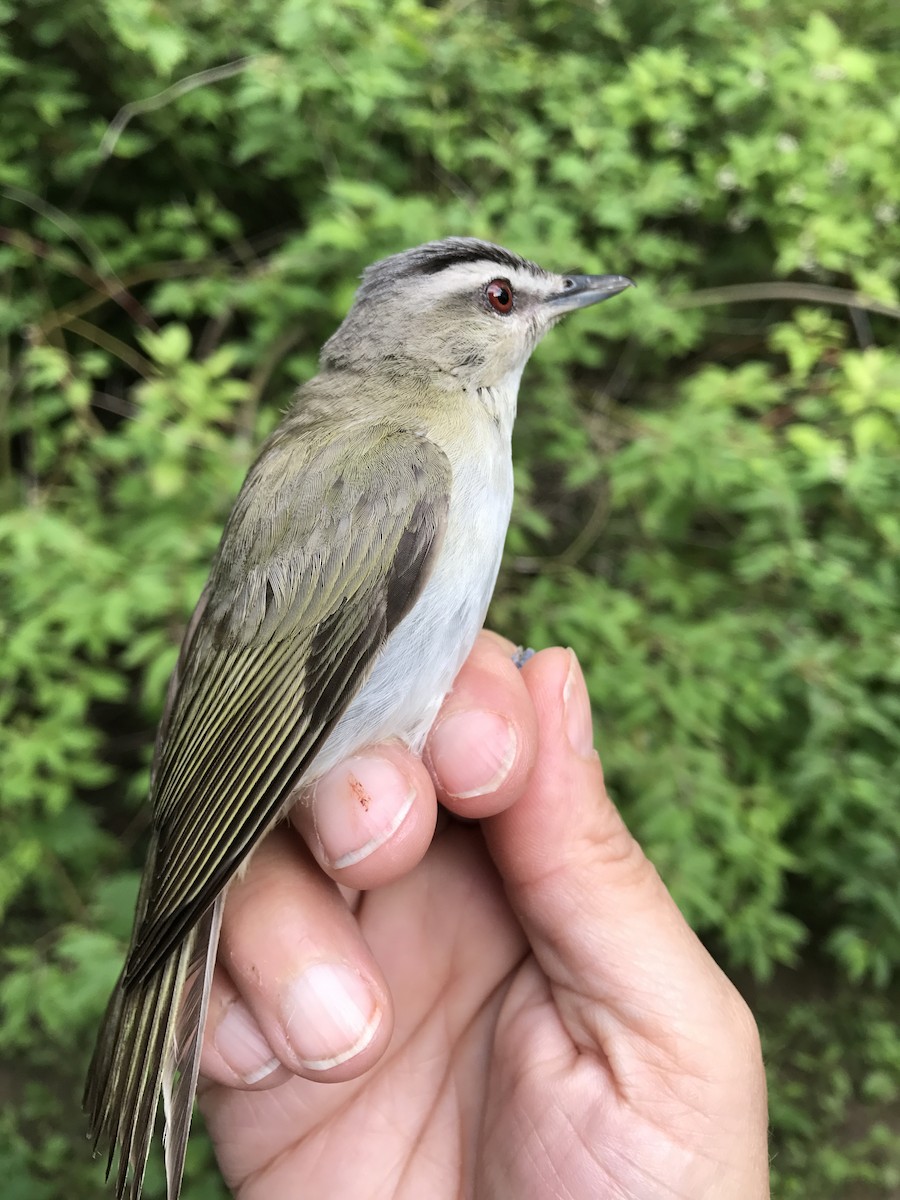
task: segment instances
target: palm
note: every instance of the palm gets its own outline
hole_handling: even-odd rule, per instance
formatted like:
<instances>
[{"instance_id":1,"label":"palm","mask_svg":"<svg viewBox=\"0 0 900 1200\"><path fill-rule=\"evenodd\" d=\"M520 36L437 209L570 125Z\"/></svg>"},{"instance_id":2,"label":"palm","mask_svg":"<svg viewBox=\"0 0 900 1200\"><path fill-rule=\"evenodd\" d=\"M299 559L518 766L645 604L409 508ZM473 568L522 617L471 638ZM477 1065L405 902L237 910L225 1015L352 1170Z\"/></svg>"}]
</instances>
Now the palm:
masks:
<instances>
[{"instance_id":1,"label":"palm","mask_svg":"<svg viewBox=\"0 0 900 1200\"><path fill-rule=\"evenodd\" d=\"M309 1196L423 1197L491 1196L616 1195L630 1182L612 1174L615 1164L634 1162L629 1146L641 1144L642 1175L659 1153L676 1153L667 1136L625 1112L597 1055L579 1053L560 1017L549 981L539 968L509 907L477 831L455 828L437 840L418 870L397 883L365 895L358 912L359 923L391 986L396 1010L392 1043L378 1066L359 1079L340 1084L313 1083L297 1077L271 1092L243 1092L217 1087L207 1092L204 1104L226 1176L242 1200L296 1196L298 1180Z\"/></svg>"},{"instance_id":2,"label":"palm","mask_svg":"<svg viewBox=\"0 0 900 1200\"><path fill-rule=\"evenodd\" d=\"M428 1197L459 1196L461 1177L473 1175L478 1151L485 1099L493 1069L493 1037L500 1005L525 952L524 938L505 903L495 872L484 869L483 850L474 854L477 831L456 829L437 839L419 868L395 884L364 895L358 911L360 926L390 985L395 1007L395 1027L390 1047L378 1066L359 1079L339 1084L313 1083L298 1077L270 1092L241 1092L219 1087L209 1091L203 1102L226 1175L242 1200L294 1196L298 1179L310 1196Z\"/></svg>"},{"instance_id":3,"label":"palm","mask_svg":"<svg viewBox=\"0 0 900 1200\"><path fill-rule=\"evenodd\" d=\"M235 886L226 909L220 987L207 1032L207 1090L202 1101L225 1175L240 1200L311 1198L533 1200L760 1200L768 1196L765 1088L757 1032L744 1003L698 942L606 795L592 735L586 688L570 654L544 650L517 673L505 644L485 636L458 679L448 705L476 712L479 738L497 731L490 712L516 713L520 755L504 786L469 802L457 794L454 812L481 820L479 826L452 825L432 841L433 810L423 803L411 834L393 838L352 881L363 888L353 922L336 892L285 831L256 854L247 879ZM327 961L370 981L380 1014L374 1036L326 1070L344 1082L311 1082L298 1046L314 1061L356 1044L373 1010L356 999L358 1021L340 1025L340 1008L284 1009L295 981L316 961ZM260 1026L249 1044L225 1037L238 982ZM430 759L445 795L454 795L441 774L468 761L463 743ZM235 1090L237 1081L274 1062L278 1077L257 1073L258 1090ZM308 807L298 805L293 818L314 845ZM419 776L420 795L434 796L428 776ZM302 1010L318 1015L295 1026ZM410 757L405 770L425 770Z\"/></svg>"}]
</instances>

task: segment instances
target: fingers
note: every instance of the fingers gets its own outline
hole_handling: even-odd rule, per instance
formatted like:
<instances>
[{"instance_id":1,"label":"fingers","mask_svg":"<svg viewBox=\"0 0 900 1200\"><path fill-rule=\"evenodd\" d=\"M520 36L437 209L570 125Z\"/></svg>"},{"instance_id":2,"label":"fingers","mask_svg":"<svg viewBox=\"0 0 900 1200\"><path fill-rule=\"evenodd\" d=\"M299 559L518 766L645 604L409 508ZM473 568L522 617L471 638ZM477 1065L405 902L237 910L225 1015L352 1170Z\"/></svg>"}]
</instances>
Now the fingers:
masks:
<instances>
[{"instance_id":1,"label":"fingers","mask_svg":"<svg viewBox=\"0 0 900 1200\"><path fill-rule=\"evenodd\" d=\"M532 700L512 657L515 651L513 644L487 631L480 636L441 709L429 735L424 758L434 780L439 800L459 816L484 817L500 811L517 800L531 773L537 750L537 720Z\"/></svg>"},{"instance_id":2,"label":"fingers","mask_svg":"<svg viewBox=\"0 0 900 1200\"><path fill-rule=\"evenodd\" d=\"M288 1072L315 1078L345 1079L366 1071L383 1051L391 1024L387 988L335 883L358 890L383 886L409 873L426 853L435 827L437 796L458 815L475 818L500 811L520 797L537 754L537 722L533 702L512 657L515 647L496 635L482 634L439 713L422 762L398 742L371 746L333 769L303 792L288 818L310 851L286 827L276 831L254 854L243 876L231 885L227 897L219 961L210 1001L202 1063L204 1076L229 1086L266 1088L282 1083Z\"/></svg>"},{"instance_id":3,"label":"fingers","mask_svg":"<svg viewBox=\"0 0 900 1200\"><path fill-rule=\"evenodd\" d=\"M291 810L290 821L303 837L318 863L334 879L352 888L367 889L380 886L408 872L422 858L433 836L436 818L435 790L424 764L399 743L386 743L370 748L338 765L314 783Z\"/></svg>"},{"instance_id":4,"label":"fingers","mask_svg":"<svg viewBox=\"0 0 900 1200\"><path fill-rule=\"evenodd\" d=\"M373 746L334 768L303 793L289 816L323 870L335 880L352 888L367 889L386 884L410 871L423 856L435 831L436 797L459 816L480 817L500 811L516 800L529 777L537 748L537 723L532 699L512 658L515 646L495 634L482 633L440 711L428 739L423 763L398 742Z\"/></svg>"},{"instance_id":5,"label":"fingers","mask_svg":"<svg viewBox=\"0 0 900 1200\"><path fill-rule=\"evenodd\" d=\"M733 1057L739 1040L747 1053L758 1054L754 1027L742 1000L696 938L606 794L599 760L595 752L588 696L578 664L572 652L556 649L539 653L521 671L538 716L541 742L532 775L518 803L484 823L487 842L506 884L508 895L554 992L573 1039L584 1046L608 1048L612 1025L646 1045L690 1047L712 1065L721 1061L723 1053Z\"/></svg>"},{"instance_id":6,"label":"fingers","mask_svg":"<svg viewBox=\"0 0 900 1200\"><path fill-rule=\"evenodd\" d=\"M290 1073L280 1062L263 1034L258 1022L243 999L226 971L218 964L214 971L201 1058L201 1072L204 1079L235 1088L250 1089L258 1086L262 1089L278 1085L290 1078Z\"/></svg>"},{"instance_id":7,"label":"fingers","mask_svg":"<svg viewBox=\"0 0 900 1200\"><path fill-rule=\"evenodd\" d=\"M384 1051L391 1027L388 991L335 880L351 888L373 888L407 873L421 860L432 838L436 815L435 789L423 764L399 744L384 744L365 751L339 765L305 791L290 813L290 825L275 830L254 853L244 873L231 885L226 899L219 958L211 993L201 1065L205 1078L231 1087L266 1088L280 1085L291 1073L317 1079L344 1080L368 1069Z\"/></svg>"},{"instance_id":8,"label":"fingers","mask_svg":"<svg viewBox=\"0 0 900 1200\"><path fill-rule=\"evenodd\" d=\"M285 1079L284 1070L313 1079L344 1080L368 1069L381 1055L389 1039L392 1020L388 989L337 887L316 870L296 838L283 827L268 838L254 855L247 873L231 885L226 902L217 973L210 1005L202 1062L203 1075L231 1086L274 1086Z\"/></svg>"}]
</instances>

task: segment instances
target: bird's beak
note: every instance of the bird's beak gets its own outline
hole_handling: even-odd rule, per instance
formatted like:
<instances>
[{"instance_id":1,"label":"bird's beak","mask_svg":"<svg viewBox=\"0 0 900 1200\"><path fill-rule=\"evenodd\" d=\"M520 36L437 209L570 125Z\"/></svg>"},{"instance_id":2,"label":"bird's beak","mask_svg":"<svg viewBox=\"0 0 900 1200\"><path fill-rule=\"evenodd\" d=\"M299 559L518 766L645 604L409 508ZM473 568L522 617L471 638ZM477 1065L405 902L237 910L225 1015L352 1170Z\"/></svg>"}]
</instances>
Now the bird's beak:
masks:
<instances>
[{"instance_id":1,"label":"bird's beak","mask_svg":"<svg viewBox=\"0 0 900 1200\"><path fill-rule=\"evenodd\" d=\"M630 277L619 275L586 275L570 274L563 279L563 290L547 298L547 303L555 314L561 314L600 302L618 294L628 288L636 286Z\"/></svg>"}]
</instances>

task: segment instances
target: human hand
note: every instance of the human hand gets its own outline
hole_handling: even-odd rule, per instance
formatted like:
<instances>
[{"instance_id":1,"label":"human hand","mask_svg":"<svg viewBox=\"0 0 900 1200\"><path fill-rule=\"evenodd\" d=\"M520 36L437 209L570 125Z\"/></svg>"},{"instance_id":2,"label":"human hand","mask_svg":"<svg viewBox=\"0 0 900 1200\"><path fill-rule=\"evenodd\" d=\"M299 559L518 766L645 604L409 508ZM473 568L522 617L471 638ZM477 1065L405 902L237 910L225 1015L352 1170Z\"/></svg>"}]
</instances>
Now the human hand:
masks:
<instances>
[{"instance_id":1,"label":"human hand","mask_svg":"<svg viewBox=\"0 0 900 1200\"><path fill-rule=\"evenodd\" d=\"M582 675L571 652L543 650L517 672L510 642L483 634L438 717L422 764L397 744L375 747L331 772L255 854L246 873L229 891L202 1063L201 1102L225 1178L240 1200L507 1198L757 1200L768 1196L766 1088L755 1024L742 999L697 940L605 794ZM448 822L432 841L437 799L458 816L482 818L477 826Z\"/></svg>"}]
</instances>

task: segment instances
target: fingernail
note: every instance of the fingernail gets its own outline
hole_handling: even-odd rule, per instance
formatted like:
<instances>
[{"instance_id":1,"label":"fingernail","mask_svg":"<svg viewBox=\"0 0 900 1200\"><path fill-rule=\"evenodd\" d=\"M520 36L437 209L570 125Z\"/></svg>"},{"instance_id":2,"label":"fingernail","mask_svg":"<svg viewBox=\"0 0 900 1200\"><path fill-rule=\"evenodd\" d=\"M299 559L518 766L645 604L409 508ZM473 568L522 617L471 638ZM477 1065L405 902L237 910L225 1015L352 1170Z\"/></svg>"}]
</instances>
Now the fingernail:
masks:
<instances>
[{"instance_id":1,"label":"fingernail","mask_svg":"<svg viewBox=\"0 0 900 1200\"><path fill-rule=\"evenodd\" d=\"M326 864L336 869L353 865L370 855L394 834L408 814L415 797L415 786L390 760L373 756L352 758L329 772L316 783L313 797L315 828Z\"/></svg>"},{"instance_id":2,"label":"fingernail","mask_svg":"<svg viewBox=\"0 0 900 1200\"><path fill-rule=\"evenodd\" d=\"M288 986L282 1003L283 1023L288 1041L304 1067L313 1070L325 1070L349 1060L364 1049L371 1041L381 1020L382 1011L367 981L353 969L341 963L318 962L311 965Z\"/></svg>"},{"instance_id":3,"label":"fingernail","mask_svg":"<svg viewBox=\"0 0 900 1200\"><path fill-rule=\"evenodd\" d=\"M518 739L514 728L507 719L497 713L486 711L465 711L448 716L433 730L429 745L432 765L448 795L461 799L480 796L496 791L508 777L515 759Z\"/></svg>"},{"instance_id":4,"label":"fingernail","mask_svg":"<svg viewBox=\"0 0 900 1200\"><path fill-rule=\"evenodd\" d=\"M569 649L570 664L563 691L564 716L567 737L573 751L582 758L595 757L593 725L589 697L581 668L573 651Z\"/></svg>"},{"instance_id":5,"label":"fingernail","mask_svg":"<svg viewBox=\"0 0 900 1200\"><path fill-rule=\"evenodd\" d=\"M236 998L228 1007L214 1033L214 1045L227 1065L248 1085L260 1082L280 1066L279 1060L272 1055L272 1051L244 1002Z\"/></svg>"}]
</instances>

